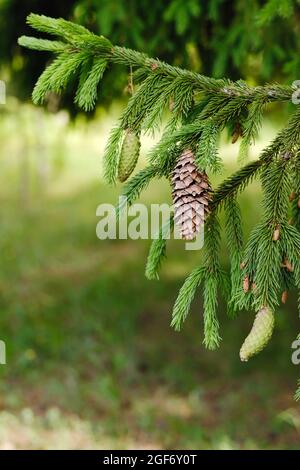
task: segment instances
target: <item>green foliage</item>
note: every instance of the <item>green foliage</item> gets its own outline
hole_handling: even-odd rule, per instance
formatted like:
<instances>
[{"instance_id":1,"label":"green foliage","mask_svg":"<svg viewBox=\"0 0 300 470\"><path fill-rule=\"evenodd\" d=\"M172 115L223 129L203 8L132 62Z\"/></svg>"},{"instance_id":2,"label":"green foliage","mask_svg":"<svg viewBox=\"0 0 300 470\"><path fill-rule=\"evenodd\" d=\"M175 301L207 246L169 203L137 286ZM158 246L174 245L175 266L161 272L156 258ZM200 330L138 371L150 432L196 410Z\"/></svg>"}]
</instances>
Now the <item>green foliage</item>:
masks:
<instances>
[{"instance_id":1,"label":"green foliage","mask_svg":"<svg viewBox=\"0 0 300 470\"><path fill-rule=\"evenodd\" d=\"M225 205L226 221L226 227L227 243L230 256L231 274L230 293L229 297L228 310L229 315L233 316L235 308L234 300L238 291L239 291L241 284L241 269L243 245L243 236L241 212L235 197L227 198Z\"/></svg>"},{"instance_id":2,"label":"green foliage","mask_svg":"<svg viewBox=\"0 0 300 470\"><path fill-rule=\"evenodd\" d=\"M70 56L67 52L59 55L59 57L49 66L46 69L40 77L33 91L32 97L35 104L43 103L47 93L51 91L55 92L58 94L62 92L66 87L70 80L76 73L84 61L88 60L88 57L85 52L80 53Z\"/></svg>"},{"instance_id":3,"label":"green foliage","mask_svg":"<svg viewBox=\"0 0 300 470\"><path fill-rule=\"evenodd\" d=\"M250 144L254 143L255 138L258 134L262 119L263 115L264 108L266 104L265 96L259 97L259 96L250 104L247 117L243 120L242 127L243 137L242 142L240 148L240 157L242 161L247 154L247 151Z\"/></svg>"},{"instance_id":4,"label":"green foliage","mask_svg":"<svg viewBox=\"0 0 300 470\"><path fill-rule=\"evenodd\" d=\"M203 267L196 267L192 272L187 278L184 283L180 290L174 306L171 325L176 329L174 330L180 331L182 324L185 320L189 312L191 304L196 292L196 290L199 285L204 277L205 271Z\"/></svg>"},{"instance_id":5,"label":"green foliage","mask_svg":"<svg viewBox=\"0 0 300 470\"><path fill-rule=\"evenodd\" d=\"M174 220L173 215L166 223L166 224L161 227L157 237L153 241L148 255L145 273L146 277L150 280L159 279L158 271L164 258L166 257L166 246L167 240L173 230L174 226Z\"/></svg>"},{"instance_id":6,"label":"green foliage","mask_svg":"<svg viewBox=\"0 0 300 470\"><path fill-rule=\"evenodd\" d=\"M219 346L220 339L219 332L219 325L217 317L218 295L218 289L223 279L222 278L219 258L220 240L220 226L216 214L212 213L206 223L204 253L204 260L203 264L205 269L204 284L203 294L204 296L204 343L207 348L214 349Z\"/></svg>"},{"instance_id":7,"label":"green foliage","mask_svg":"<svg viewBox=\"0 0 300 470\"><path fill-rule=\"evenodd\" d=\"M164 15L164 19L168 22L174 22L178 34L181 35L186 32L193 19L199 17L202 9L201 6L197 0L173 0L165 11Z\"/></svg>"},{"instance_id":8,"label":"green foliage","mask_svg":"<svg viewBox=\"0 0 300 470\"><path fill-rule=\"evenodd\" d=\"M33 95L35 102L41 102L48 91L62 91L75 76L79 76L78 103L89 110L95 103L97 85L108 62L126 65L130 70L135 69L133 76L137 86L109 140L105 154L105 175L109 183L115 183L124 132L130 129L138 135L143 131L152 132L162 127L164 115L166 123L161 137L148 156L149 164L126 183L118 214L125 204L131 205L154 177L170 178L177 158L185 148L194 149L199 170L216 171L221 170L221 161L218 155L218 137L225 127L242 126L241 153L244 154L259 132L264 109L271 102L290 102L294 90L292 86L280 85L268 85L251 87L241 80L234 82L227 79L219 80L173 66L136 51L112 45L106 38L97 36L71 23L33 15L29 17L30 24L39 30L53 34L67 45L63 52L52 45L43 43L43 47L59 55L42 75L35 88ZM251 308L257 311L266 306L274 310L278 306L282 288L300 288L300 235L298 230L299 216L294 204L293 211L294 226L289 224L291 190L299 196L300 111L297 107L286 125L263 151L256 161L248 163L220 184L214 194L205 228L205 241L202 265L194 270L185 282L176 301L173 313L172 324L176 329L180 328L187 315L198 285L203 281L204 309L204 344L210 349L216 348L220 341L217 311L219 290L225 295L229 305L229 315L241 308ZM263 194L263 215L258 225L254 227L244 250L241 217L236 198L252 180L260 175ZM166 242L163 229L151 248L147 264L146 273L149 278L155 278L162 259L166 254ZM221 233L218 211L225 206L226 228L231 264L230 276L221 269L219 252ZM35 49L41 47L35 39L22 38L19 43Z\"/></svg>"},{"instance_id":9,"label":"green foliage","mask_svg":"<svg viewBox=\"0 0 300 470\"><path fill-rule=\"evenodd\" d=\"M102 37L97 37L81 26L61 19L51 19L42 15L31 14L28 18L28 24L39 31L51 34L62 38L64 41L51 41L22 36L19 40L19 44L32 49L56 52L58 55L54 62L49 65L40 77L33 91L33 100L35 104L43 103L48 92L61 93L72 79L79 75L79 85L76 96L75 101L80 107L87 111L93 109L96 103L97 93L97 86L102 77L108 61L95 55L91 64L91 53L90 49L96 47L98 52L111 51L111 44L107 39Z\"/></svg>"},{"instance_id":10,"label":"green foliage","mask_svg":"<svg viewBox=\"0 0 300 470\"><path fill-rule=\"evenodd\" d=\"M211 171L214 172L220 172L222 168L222 162L218 154L218 140L220 129L212 122L208 122L208 125L204 126L200 137L196 152L196 162L199 168L200 168L207 172Z\"/></svg>"},{"instance_id":11,"label":"green foliage","mask_svg":"<svg viewBox=\"0 0 300 470\"><path fill-rule=\"evenodd\" d=\"M116 183L117 172L121 148L121 144L123 136L123 131L121 127L116 126L111 132L105 151L104 156L104 171L105 179L111 184Z\"/></svg>"},{"instance_id":12,"label":"green foliage","mask_svg":"<svg viewBox=\"0 0 300 470\"><path fill-rule=\"evenodd\" d=\"M124 189L122 193L122 199L120 204L117 208L118 215L122 210L125 205L131 206L134 202L140 195L143 190L147 187L153 178L162 176L160 168L158 166L150 165L143 169L135 175L125 184Z\"/></svg>"},{"instance_id":13,"label":"green foliage","mask_svg":"<svg viewBox=\"0 0 300 470\"><path fill-rule=\"evenodd\" d=\"M107 65L106 61L100 58L100 59L95 58L92 66L90 70L86 69L81 75L81 79L79 87L76 96L75 101L79 107L84 109L86 111L92 110L95 106L97 98L97 87L100 80L101 80Z\"/></svg>"},{"instance_id":14,"label":"green foliage","mask_svg":"<svg viewBox=\"0 0 300 470\"><path fill-rule=\"evenodd\" d=\"M26 99L38 75L48 60L26 54L16 46L17 37L28 32L24 26L26 16L33 10L57 18L64 17L86 26L94 32L103 34L111 38L113 43L124 44L133 49L145 50L151 56L158 56L167 62L199 71L204 74L217 77L229 76L235 79L241 78L245 79L250 78L257 83L283 79L290 82L296 79L299 68L299 41L298 26L299 4L298 0L253 0L249 9L249 3L242 0L211 0L207 2L196 0L167 0L163 2L154 2L150 0L131 0L129 5L126 0L116 0L112 3L108 0L84 0L44 3L37 0L8 0L0 2L0 46L1 54L0 67L8 68L13 92ZM113 97L122 94L125 72L115 73L109 69L103 84L103 100L110 101ZM70 96L61 101L61 106L71 107ZM51 32L53 28L51 24L43 24L43 31ZM61 20L60 29L65 29ZM82 35L86 31L81 27Z\"/></svg>"}]
</instances>

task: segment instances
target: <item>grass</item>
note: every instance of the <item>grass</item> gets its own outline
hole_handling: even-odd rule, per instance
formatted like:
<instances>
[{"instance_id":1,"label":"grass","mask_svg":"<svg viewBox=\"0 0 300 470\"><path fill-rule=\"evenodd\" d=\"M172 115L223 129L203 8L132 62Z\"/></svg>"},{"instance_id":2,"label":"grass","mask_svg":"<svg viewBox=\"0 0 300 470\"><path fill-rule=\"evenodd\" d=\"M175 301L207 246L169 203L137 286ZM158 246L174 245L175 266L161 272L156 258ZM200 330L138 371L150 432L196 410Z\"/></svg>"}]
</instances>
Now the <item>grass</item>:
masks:
<instances>
[{"instance_id":1,"label":"grass","mask_svg":"<svg viewBox=\"0 0 300 470\"><path fill-rule=\"evenodd\" d=\"M97 219L95 213L98 203L115 201L120 188L108 189L98 176L99 157L103 143L97 148L97 134L105 135L108 125L107 121L101 129L94 123L84 131L75 127L64 134L63 164L58 172L54 164L55 144L48 142L50 172L44 189L35 183L34 143L29 147L32 151L27 205L23 207L19 200L17 166L11 167L6 153L2 155L6 173L2 174L1 205L0 336L7 344L7 366L0 366L0 448L53 449L100 448L215 449L299 449L300 417L299 407L292 399L299 371L290 361L290 346L299 329L295 299L290 298L286 307L278 312L276 333L269 347L259 356L246 364L241 364L238 355L239 348L253 321L253 312L244 313L234 321L227 319L220 299L220 318L223 343L217 352L207 352L202 345L202 303L200 291L182 333L175 333L169 326L172 306L184 277L197 262L194 252L185 252L179 242L169 243L169 257L163 268L160 282L148 282L144 276L144 265L149 245L147 241L99 241L95 234ZM252 216L245 221L248 228L258 217L256 192L254 187L243 200L244 210ZM143 201L162 200L170 196L167 187L153 184L143 197ZM12 138L6 141L6 148L15 147L17 142Z\"/></svg>"}]
</instances>

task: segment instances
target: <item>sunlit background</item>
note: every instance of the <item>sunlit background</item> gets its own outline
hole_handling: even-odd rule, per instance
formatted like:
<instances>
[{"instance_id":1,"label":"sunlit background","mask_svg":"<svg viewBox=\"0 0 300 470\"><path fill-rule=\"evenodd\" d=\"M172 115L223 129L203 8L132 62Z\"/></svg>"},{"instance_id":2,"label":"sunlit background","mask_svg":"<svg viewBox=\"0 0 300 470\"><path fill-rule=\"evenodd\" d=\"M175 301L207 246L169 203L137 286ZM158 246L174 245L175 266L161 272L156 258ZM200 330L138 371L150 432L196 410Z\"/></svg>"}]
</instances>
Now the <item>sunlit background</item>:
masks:
<instances>
[{"instance_id":1,"label":"sunlit background","mask_svg":"<svg viewBox=\"0 0 300 470\"><path fill-rule=\"evenodd\" d=\"M6 365L0 365L0 449L100 449L104 448L159 449L296 449L300 447L300 410L293 398L300 369L291 362L291 345L299 330L296 296L290 296L286 305L276 311L276 329L271 344L257 357L246 364L239 363L239 349L253 322L254 312L242 312L236 320L228 319L220 298L219 312L223 342L217 352L206 351L202 343L202 299L199 291L188 319L181 333L175 333L169 326L172 307L183 280L197 263L197 253L185 251L182 241L168 242L168 257L162 268L160 281L146 281L144 267L150 241L111 240L102 242L96 238L96 208L101 203L115 203L122 187L110 188L103 182L101 160L110 129L118 118L127 99L125 92L128 71L120 68L110 70L99 92L99 105L93 115L84 116L71 103L71 92L65 99L53 98L41 109L29 103L32 86L49 58L40 53L21 50L16 43L18 35L30 32L25 24L26 15L32 11L72 19L110 37L114 42L143 50L148 53L210 75L246 79L253 84L273 79L289 83L297 78L299 55L297 51L300 24L298 2L282 0L280 9L271 7L278 2L254 1L250 12L246 2L218 0L207 2L194 0L142 1L114 0L52 2L0 0L0 78L7 84L7 102L0 106L0 188L1 208L0 243L0 339L6 342ZM248 158L256 158L286 120L289 107L274 107L268 109L259 138ZM259 218L261 197L259 183L253 183L241 198L246 235ZM233 146L225 133L220 141L220 151L225 163L224 174L213 178L214 185L237 168L238 143ZM146 204L171 201L168 182L158 181L151 184L141 198ZM143 136L141 167L157 136ZM224 242L222 253L224 267L229 262Z\"/></svg>"}]
</instances>

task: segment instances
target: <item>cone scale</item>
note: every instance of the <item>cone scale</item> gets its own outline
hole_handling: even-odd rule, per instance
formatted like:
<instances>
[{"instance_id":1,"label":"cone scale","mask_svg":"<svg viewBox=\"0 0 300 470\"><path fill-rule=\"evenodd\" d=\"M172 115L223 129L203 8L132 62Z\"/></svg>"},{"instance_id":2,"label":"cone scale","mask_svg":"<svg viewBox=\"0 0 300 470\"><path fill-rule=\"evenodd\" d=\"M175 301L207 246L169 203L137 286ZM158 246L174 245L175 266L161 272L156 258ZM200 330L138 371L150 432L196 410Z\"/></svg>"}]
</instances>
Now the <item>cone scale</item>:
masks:
<instances>
[{"instance_id":1,"label":"cone scale","mask_svg":"<svg viewBox=\"0 0 300 470\"><path fill-rule=\"evenodd\" d=\"M195 158L192 150L186 148L182 153L176 163L172 176L172 185L173 189L172 193L174 208L174 219L180 231L181 237L186 240L193 240L199 232L204 223L206 218L209 213L209 204L212 198L212 190L206 173L199 171L195 163Z\"/></svg>"}]
</instances>

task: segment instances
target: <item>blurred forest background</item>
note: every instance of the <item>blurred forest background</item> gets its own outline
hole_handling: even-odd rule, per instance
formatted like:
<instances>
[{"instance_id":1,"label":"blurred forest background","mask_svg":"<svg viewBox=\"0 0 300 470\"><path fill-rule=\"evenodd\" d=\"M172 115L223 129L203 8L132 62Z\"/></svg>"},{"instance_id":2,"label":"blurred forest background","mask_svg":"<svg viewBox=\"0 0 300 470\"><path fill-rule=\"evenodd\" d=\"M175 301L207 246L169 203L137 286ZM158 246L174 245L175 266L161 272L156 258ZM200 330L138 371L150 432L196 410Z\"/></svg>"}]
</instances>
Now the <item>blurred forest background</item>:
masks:
<instances>
[{"instance_id":1,"label":"blurred forest background","mask_svg":"<svg viewBox=\"0 0 300 470\"><path fill-rule=\"evenodd\" d=\"M293 0L164 0L80 0L76 1L0 0L0 78L7 84L7 103L0 106L1 167L0 178L1 218L0 241L0 337L7 345L7 365L0 366L0 449L75 448L300 449L300 410L293 398L300 367L291 364L291 344L300 330L295 298L290 296L286 305L278 309L276 330L270 347L246 364L240 364L238 351L252 324L254 312L244 312L234 321L227 319L220 302L220 315L223 340L220 350L208 353L202 345L202 302L200 291L184 330L179 334L169 328L172 306L184 277L197 263L196 253L185 251L181 241L170 241L168 255L159 283L144 279L144 267L149 241L99 241L96 237L96 207L102 202L116 202L121 187L108 188L101 178L101 157L109 132L127 98L125 92L128 70L114 66L106 73L99 91L99 105L93 115L85 116L72 105L72 90L62 98L52 96L44 108L33 107L29 98L35 82L51 56L22 49L16 43L21 34L31 34L25 20L30 12L71 19L109 37L113 43L138 49L172 63L216 77L242 78L253 84L275 81L290 83L299 78L300 2ZM284 122L293 105L277 106L270 106L257 143L251 150L251 158L255 158ZM260 187L255 184L241 197L246 233L259 218ZM142 198L145 203L171 201L168 184L152 184ZM237 166L238 144L232 146L224 135L220 149L229 175ZM144 157L153 141L144 136L142 149ZM224 266L228 262L224 248Z\"/></svg>"}]
</instances>

